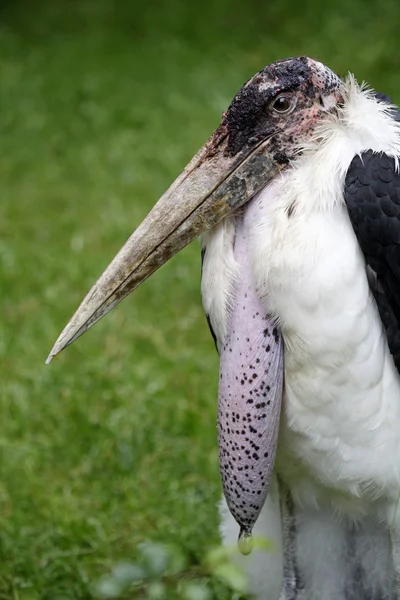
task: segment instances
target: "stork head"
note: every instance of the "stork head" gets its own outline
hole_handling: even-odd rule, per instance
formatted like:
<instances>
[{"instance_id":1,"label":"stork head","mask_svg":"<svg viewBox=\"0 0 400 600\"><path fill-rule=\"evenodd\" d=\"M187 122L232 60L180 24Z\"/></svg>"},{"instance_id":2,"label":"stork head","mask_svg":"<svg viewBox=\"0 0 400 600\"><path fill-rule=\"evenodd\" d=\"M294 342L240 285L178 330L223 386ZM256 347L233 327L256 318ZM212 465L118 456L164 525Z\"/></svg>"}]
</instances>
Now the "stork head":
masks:
<instances>
[{"instance_id":1,"label":"stork head","mask_svg":"<svg viewBox=\"0 0 400 600\"><path fill-rule=\"evenodd\" d=\"M250 79L238 92L223 117L220 125L207 142L162 197L142 223L129 239L90 291L59 337L49 356L48 361L81 335L171 257L204 231L212 227L223 217L246 203L273 179L301 152L302 144L312 136L317 124L331 112L342 99L341 92L342 81L324 65L305 56L278 61L266 67Z\"/></svg>"},{"instance_id":2,"label":"stork head","mask_svg":"<svg viewBox=\"0 0 400 600\"><path fill-rule=\"evenodd\" d=\"M278 164L285 164L292 160L301 149L304 142L311 137L319 121L335 108L336 104L342 99L340 91L342 82L328 67L312 59L301 57L278 61L266 67L254 76L240 89L224 116L220 128L225 128L228 133L227 152L234 154L246 148L250 149L267 138L270 140L268 150Z\"/></svg>"}]
</instances>

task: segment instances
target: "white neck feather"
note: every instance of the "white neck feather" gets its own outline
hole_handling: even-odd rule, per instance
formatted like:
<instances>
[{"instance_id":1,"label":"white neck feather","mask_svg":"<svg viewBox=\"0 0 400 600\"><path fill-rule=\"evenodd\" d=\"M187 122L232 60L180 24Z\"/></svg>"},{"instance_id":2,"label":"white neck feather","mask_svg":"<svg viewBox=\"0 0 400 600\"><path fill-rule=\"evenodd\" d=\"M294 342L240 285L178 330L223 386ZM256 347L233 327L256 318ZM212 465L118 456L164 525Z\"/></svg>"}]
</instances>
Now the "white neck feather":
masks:
<instances>
[{"instance_id":1,"label":"white neck feather","mask_svg":"<svg viewBox=\"0 0 400 600\"><path fill-rule=\"evenodd\" d=\"M292 164L293 172L290 178L290 189L288 189L287 201L290 206L300 198L307 198L307 202L297 208L307 213L317 210L332 210L334 206L343 201L343 185L346 173L354 156L366 150L371 149L377 152L384 152L394 157L398 169L398 157L400 153L400 123L395 121L390 114L394 107L377 100L371 90L358 84L352 75L349 75L344 85L344 106L338 110L338 114L332 114L316 128L313 138L305 143L302 155Z\"/></svg>"}]
</instances>

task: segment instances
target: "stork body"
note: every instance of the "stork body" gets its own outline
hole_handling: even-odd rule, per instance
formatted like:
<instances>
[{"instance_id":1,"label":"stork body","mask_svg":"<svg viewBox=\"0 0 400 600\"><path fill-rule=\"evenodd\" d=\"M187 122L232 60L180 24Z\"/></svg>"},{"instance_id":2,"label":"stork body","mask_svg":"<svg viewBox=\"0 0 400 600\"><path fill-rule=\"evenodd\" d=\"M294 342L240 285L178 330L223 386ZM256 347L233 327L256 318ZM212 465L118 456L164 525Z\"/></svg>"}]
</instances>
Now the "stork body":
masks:
<instances>
[{"instance_id":1,"label":"stork body","mask_svg":"<svg viewBox=\"0 0 400 600\"><path fill-rule=\"evenodd\" d=\"M285 346L285 392L275 472L290 492L298 531L294 550L298 578L295 598L334 600L357 599L394 600L395 571L389 550L389 535L400 531L400 379L388 347L386 334L369 284L366 264L352 225L344 198L345 178L354 157L369 149L395 157L400 156L400 140L397 125L375 98L350 81L341 117L327 120L312 142L287 172L253 199L244 216L251 253L254 283L266 310L274 315L282 332ZM221 349L229 324L229 298L235 275L234 256L234 222L231 217L203 236L204 255L202 289L204 306ZM253 588L260 600L280 599L284 564L272 557L270 570L258 556L255 565L246 557L243 565L250 571ZM275 520L280 520L278 502L266 503L261 519L265 535L271 536ZM224 511L223 535L231 543L229 515ZM281 533L274 531L278 547L282 546Z\"/></svg>"},{"instance_id":2,"label":"stork body","mask_svg":"<svg viewBox=\"0 0 400 600\"><path fill-rule=\"evenodd\" d=\"M242 557L251 592L256 600L400 600L400 177L397 166L400 155L400 114L385 98L360 88L351 76L345 83L320 62L303 57L274 62L260 71L239 90L214 134L163 196L96 283L58 339L48 360L77 338L181 248L203 232L202 302L221 357L218 406L219 459L225 500L221 506L223 540L231 544L238 538L243 552L251 551L251 533L274 540L274 551Z\"/></svg>"}]
</instances>

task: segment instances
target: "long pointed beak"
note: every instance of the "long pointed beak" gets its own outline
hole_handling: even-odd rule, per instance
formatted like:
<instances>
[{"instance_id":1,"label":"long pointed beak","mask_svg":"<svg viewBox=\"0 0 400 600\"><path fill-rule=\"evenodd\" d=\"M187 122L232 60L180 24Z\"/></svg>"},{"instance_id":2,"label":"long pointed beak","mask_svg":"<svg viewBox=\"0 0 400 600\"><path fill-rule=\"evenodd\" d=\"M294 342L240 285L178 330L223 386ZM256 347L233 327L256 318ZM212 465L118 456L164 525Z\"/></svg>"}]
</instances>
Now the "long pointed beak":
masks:
<instances>
[{"instance_id":1,"label":"long pointed beak","mask_svg":"<svg viewBox=\"0 0 400 600\"><path fill-rule=\"evenodd\" d=\"M268 151L268 138L251 150L239 152L232 156L228 150L228 135L221 125L154 207L138 228L131 236L89 292L59 337L48 358L47 363L55 356L92 326L175 254L206 230L212 227L227 214L247 202L272 179L276 176L282 167Z\"/></svg>"}]
</instances>

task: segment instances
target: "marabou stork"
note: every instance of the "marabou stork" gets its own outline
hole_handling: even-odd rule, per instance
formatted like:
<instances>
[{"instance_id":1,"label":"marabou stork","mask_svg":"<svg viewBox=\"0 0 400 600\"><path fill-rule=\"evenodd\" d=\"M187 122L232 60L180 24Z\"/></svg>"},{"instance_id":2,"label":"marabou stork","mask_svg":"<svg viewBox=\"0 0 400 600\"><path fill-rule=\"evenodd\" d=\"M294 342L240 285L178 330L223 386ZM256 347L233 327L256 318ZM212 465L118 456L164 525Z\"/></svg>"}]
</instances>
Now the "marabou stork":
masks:
<instances>
[{"instance_id":1,"label":"marabou stork","mask_svg":"<svg viewBox=\"0 0 400 600\"><path fill-rule=\"evenodd\" d=\"M52 350L48 360L81 335L174 254L202 233L202 302L221 358L218 419L220 465L225 499L221 507L223 540L232 544L239 532L242 552L249 553L251 531L275 541L275 552L239 557L249 575L249 593L259 600L400 600L400 284L400 116L388 98L359 85L351 75L344 82L322 63L303 57L274 62L252 77L238 92L213 135L151 211L88 294Z\"/></svg>"}]
</instances>

